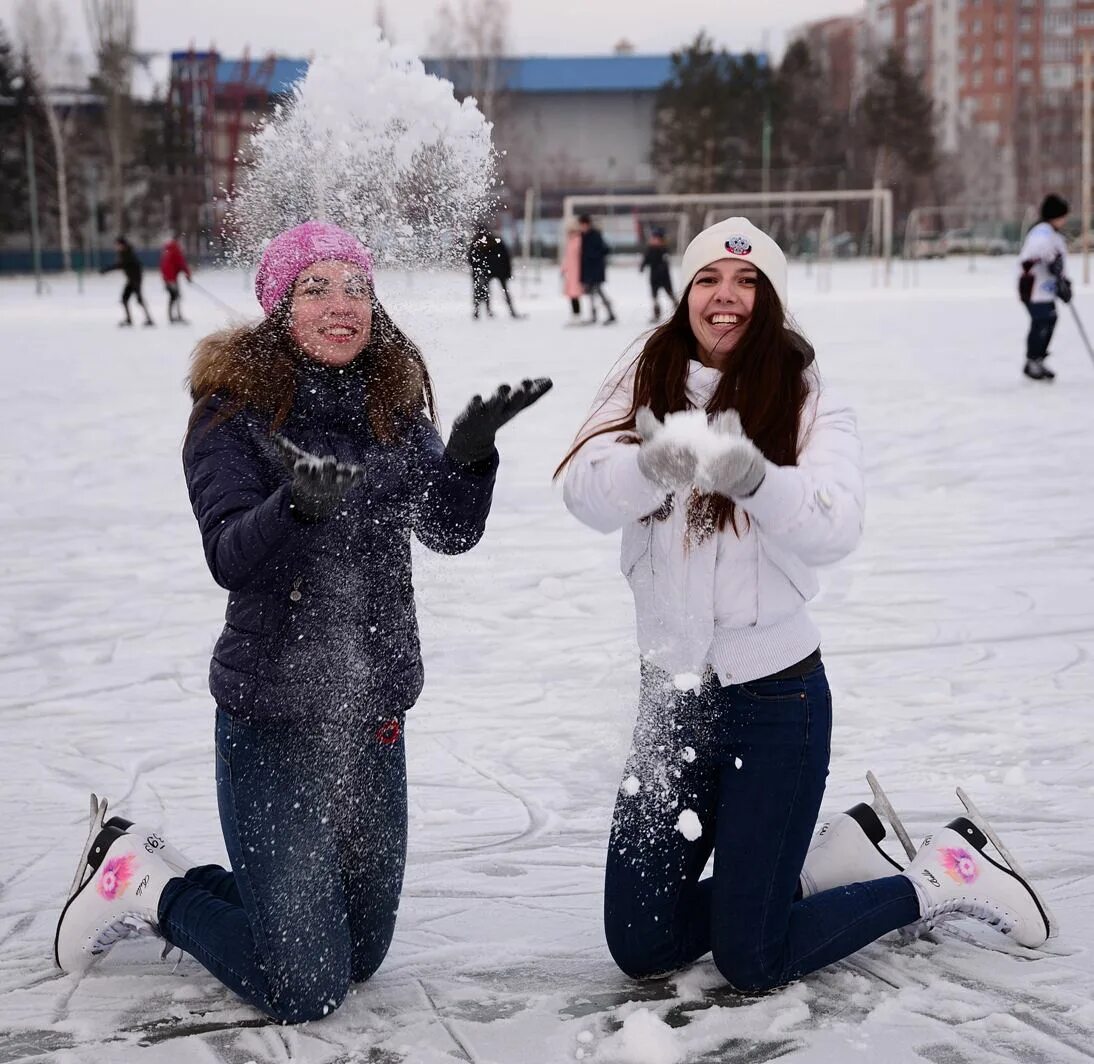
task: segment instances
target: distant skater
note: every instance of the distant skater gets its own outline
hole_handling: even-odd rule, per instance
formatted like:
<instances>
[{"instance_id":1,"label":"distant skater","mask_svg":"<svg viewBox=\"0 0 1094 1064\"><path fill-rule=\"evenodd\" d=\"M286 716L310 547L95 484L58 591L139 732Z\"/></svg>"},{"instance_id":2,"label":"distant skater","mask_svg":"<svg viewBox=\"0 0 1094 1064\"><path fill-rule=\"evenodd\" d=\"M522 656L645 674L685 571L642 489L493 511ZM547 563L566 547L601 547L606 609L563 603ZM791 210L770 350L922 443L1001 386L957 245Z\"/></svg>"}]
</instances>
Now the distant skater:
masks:
<instances>
[{"instance_id":1,"label":"distant skater","mask_svg":"<svg viewBox=\"0 0 1094 1064\"><path fill-rule=\"evenodd\" d=\"M652 301L652 310L651 325L660 322L661 315L658 297L661 290L668 296L670 310L675 306L675 298L672 286L668 253L663 229L654 227L651 232L644 256L639 267L640 273L648 267L650 271L649 277Z\"/></svg>"},{"instance_id":2,"label":"distant skater","mask_svg":"<svg viewBox=\"0 0 1094 1064\"><path fill-rule=\"evenodd\" d=\"M490 284L492 279L498 279L512 318L520 317L514 306L507 284L512 276L512 260L508 247L502 238L483 226L477 230L468 249L468 261L471 268L473 300L473 318L478 319L480 306L485 305L486 316L494 316L490 304Z\"/></svg>"},{"instance_id":3,"label":"distant skater","mask_svg":"<svg viewBox=\"0 0 1094 1064\"><path fill-rule=\"evenodd\" d=\"M1071 282L1066 275L1067 245L1060 232L1066 222L1069 210L1067 201L1055 194L1048 194L1042 202L1039 222L1029 230L1019 255L1019 296L1030 315L1030 325L1026 345L1026 360L1022 373L1034 380L1053 381L1056 374L1045 365L1049 353L1048 348L1057 322L1056 299L1069 304L1072 296Z\"/></svg>"},{"instance_id":4,"label":"distant skater","mask_svg":"<svg viewBox=\"0 0 1094 1064\"><path fill-rule=\"evenodd\" d=\"M168 296L168 322L187 324L181 313L181 300L179 288L179 275L185 275L187 281L192 283L191 271L176 234L167 241L162 250L160 260L160 271Z\"/></svg>"},{"instance_id":5,"label":"distant skater","mask_svg":"<svg viewBox=\"0 0 1094 1064\"><path fill-rule=\"evenodd\" d=\"M568 324L573 325L581 324L581 297L586 293L581 278L581 257L582 235L580 229L574 226L567 229L566 239L560 270L563 283L563 292L569 303L571 314Z\"/></svg>"},{"instance_id":6,"label":"distant skater","mask_svg":"<svg viewBox=\"0 0 1094 1064\"><path fill-rule=\"evenodd\" d=\"M155 324L142 297L142 282L143 268L131 245L124 236L117 236L115 243L117 258L113 264L101 268L100 273L104 274L116 270L122 270L125 276L125 284L122 291L121 300L126 318L118 324L121 326L132 326L133 323L129 308L129 301L134 295L145 315L144 326L154 326Z\"/></svg>"},{"instance_id":7,"label":"distant skater","mask_svg":"<svg viewBox=\"0 0 1094 1064\"><path fill-rule=\"evenodd\" d=\"M597 321L596 298L599 297L607 314L604 324L612 324L617 320L612 307L603 289L606 278L606 264L610 249L600 230L593 226L590 215L584 214L579 217L579 226L581 234L581 282L589 297L590 317L586 322L591 325Z\"/></svg>"}]
</instances>

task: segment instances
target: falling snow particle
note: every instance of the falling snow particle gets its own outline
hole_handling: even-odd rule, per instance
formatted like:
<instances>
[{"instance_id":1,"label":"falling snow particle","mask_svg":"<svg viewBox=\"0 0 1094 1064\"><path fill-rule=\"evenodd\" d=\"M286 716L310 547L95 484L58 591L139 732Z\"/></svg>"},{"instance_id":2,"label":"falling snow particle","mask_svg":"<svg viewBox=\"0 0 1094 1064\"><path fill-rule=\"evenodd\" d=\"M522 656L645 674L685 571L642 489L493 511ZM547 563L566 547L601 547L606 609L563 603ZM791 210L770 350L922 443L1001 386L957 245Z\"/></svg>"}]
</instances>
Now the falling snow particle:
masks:
<instances>
[{"instance_id":1,"label":"falling snow particle","mask_svg":"<svg viewBox=\"0 0 1094 1064\"><path fill-rule=\"evenodd\" d=\"M628 796L633 796L640 790L640 781L633 775L629 775L623 782L620 789Z\"/></svg>"},{"instance_id":2,"label":"falling snow particle","mask_svg":"<svg viewBox=\"0 0 1094 1064\"><path fill-rule=\"evenodd\" d=\"M740 757L735 757L734 760L735 768L740 769L743 763Z\"/></svg>"},{"instance_id":3,"label":"falling snow particle","mask_svg":"<svg viewBox=\"0 0 1094 1064\"><path fill-rule=\"evenodd\" d=\"M680 814L676 824L676 829L689 841L695 841L702 835L702 828L701 823L696 813L689 809L685 809Z\"/></svg>"},{"instance_id":4,"label":"falling snow particle","mask_svg":"<svg viewBox=\"0 0 1094 1064\"><path fill-rule=\"evenodd\" d=\"M681 753L681 756L684 761L690 763L694 762L696 758L696 751L690 746L684 748Z\"/></svg>"}]
</instances>

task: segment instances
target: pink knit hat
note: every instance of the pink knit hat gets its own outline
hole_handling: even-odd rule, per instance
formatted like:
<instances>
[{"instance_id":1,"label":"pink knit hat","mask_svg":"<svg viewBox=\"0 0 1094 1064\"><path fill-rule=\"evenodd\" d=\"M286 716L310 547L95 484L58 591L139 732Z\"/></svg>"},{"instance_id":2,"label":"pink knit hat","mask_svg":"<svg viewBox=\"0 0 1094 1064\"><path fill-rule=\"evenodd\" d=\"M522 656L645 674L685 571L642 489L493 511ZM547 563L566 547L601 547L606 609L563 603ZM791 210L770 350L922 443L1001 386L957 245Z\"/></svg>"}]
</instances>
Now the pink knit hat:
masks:
<instances>
[{"instance_id":1,"label":"pink knit hat","mask_svg":"<svg viewBox=\"0 0 1094 1064\"><path fill-rule=\"evenodd\" d=\"M365 273L371 285L373 280L373 255L357 237L333 224L315 221L309 221L281 233L270 242L263 253L255 278L256 295L266 315L270 314L293 284L300 272L309 266L321 261L340 261L358 265Z\"/></svg>"}]
</instances>

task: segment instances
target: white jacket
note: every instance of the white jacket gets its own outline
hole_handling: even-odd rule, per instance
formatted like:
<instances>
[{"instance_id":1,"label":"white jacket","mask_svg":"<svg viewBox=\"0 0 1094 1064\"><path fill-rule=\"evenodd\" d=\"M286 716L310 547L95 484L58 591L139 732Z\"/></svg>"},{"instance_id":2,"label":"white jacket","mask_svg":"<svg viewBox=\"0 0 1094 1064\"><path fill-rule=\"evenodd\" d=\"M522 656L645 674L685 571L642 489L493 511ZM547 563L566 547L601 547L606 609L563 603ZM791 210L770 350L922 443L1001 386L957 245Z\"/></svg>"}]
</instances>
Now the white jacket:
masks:
<instances>
[{"instance_id":1,"label":"white jacket","mask_svg":"<svg viewBox=\"0 0 1094 1064\"><path fill-rule=\"evenodd\" d=\"M860 445L853 411L831 399L812 370L811 391L803 415L803 439L798 466L778 466L768 461L765 479L754 495L737 503L750 519L747 531L739 514L740 538L730 526L699 543L687 543L686 506L676 505L666 520L641 521L662 506L669 493L643 476L637 465L638 445L619 442L617 433L603 434L586 443L572 460L563 483L566 506L580 521L606 534L622 527L621 566L634 594L639 648L644 656L674 674L702 674L710 664L724 684L743 683L780 671L805 657L820 645L820 634L804 606L819 590L814 567L843 559L858 543L863 529L864 491ZM610 377L601 390L582 435L595 426L622 419L631 405L634 369ZM692 360L686 385L691 406L705 408L722 374Z\"/></svg>"},{"instance_id":2,"label":"white jacket","mask_svg":"<svg viewBox=\"0 0 1094 1064\"><path fill-rule=\"evenodd\" d=\"M1067 243L1055 228L1047 222L1040 222L1032 227L1026 237L1018 257L1019 271L1025 261L1034 262L1032 269L1034 280L1030 299L1031 303L1054 303L1057 293L1057 277L1050 272L1049 267L1056 258L1060 256L1066 276Z\"/></svg>"}]
</instances>

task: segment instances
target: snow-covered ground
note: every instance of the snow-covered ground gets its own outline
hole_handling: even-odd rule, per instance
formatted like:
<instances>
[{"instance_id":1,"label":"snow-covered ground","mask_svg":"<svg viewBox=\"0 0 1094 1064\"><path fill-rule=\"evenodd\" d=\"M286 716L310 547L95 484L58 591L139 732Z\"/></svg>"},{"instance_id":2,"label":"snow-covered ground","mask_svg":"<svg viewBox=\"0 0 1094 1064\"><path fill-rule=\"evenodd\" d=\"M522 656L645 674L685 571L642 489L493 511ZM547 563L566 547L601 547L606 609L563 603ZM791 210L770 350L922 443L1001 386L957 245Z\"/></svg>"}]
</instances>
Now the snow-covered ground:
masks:
<instances>
[{"instance_id":1,"label":"snow-covered ground","mask_svg":"<svg viewBox=\"0 0 1094 1064\"><path fill-rule=\"evenodd\" d=\"M103 1062L301 1061L369 1064L760 1061L973 1063L1089 1060L1094 1039L1094 745L1094 369L1066 313L1054 343L1057 383L1039 386L1019 376L1026 317L1014 296L1010 260L922 264L917 287L876 287L867 264L839 264L827 294L799 266L791 272L792 307L817 348L822 369L856 404L868 454L869 514L864 545L827 575L816 608L837 709L828 805L832 811L865 797L864 771L873 767L917 836L957 813L954 785L964 783L1045 889L1063 932L1040 952L1011 948L975 923L902 948L894 935L795 985L757 1000L729 994L709 961L662 983L635 984L614 968L601 936L601 881L607 830L633 712L638 677L629 594L617 568L617 541L577 525L550 478L605 371L646 325L646 289L631 265L608 276L622 319L614 328L563 328L567 310L552 273L513 285L527 320L470 321L468 282L460 275L380 275L381 297L428 354L447 425L471 392L525 376L551 374L556 390L503 431L496 502L483 543L461 559L417 555L416 574L428 685L409 721L411 856L396 938L384 967L328 1020L294 1029L268 1025L187 957L173 971L151 943L123 944L81 982L53 969L53 929L84 834L88 791L107 794L120 811L158 821L176 844L203 860L223 859L213 785L212 709L205 678L225 599L206 571L180 471L187 357L196 338L226 321L222 306L184 287L189 327L167 327L157 279L148 278L159 328L118 330L117 277L56 281L42 298L26 280L0 282L2 493L0 497L0 786L7 827L0 837L0 1061ZM254 305L242 274L201 273L200 283L248 316ZM1076 304L1094 328L1094 292L1080 289Z\"/></svg>"}]
</instances>

